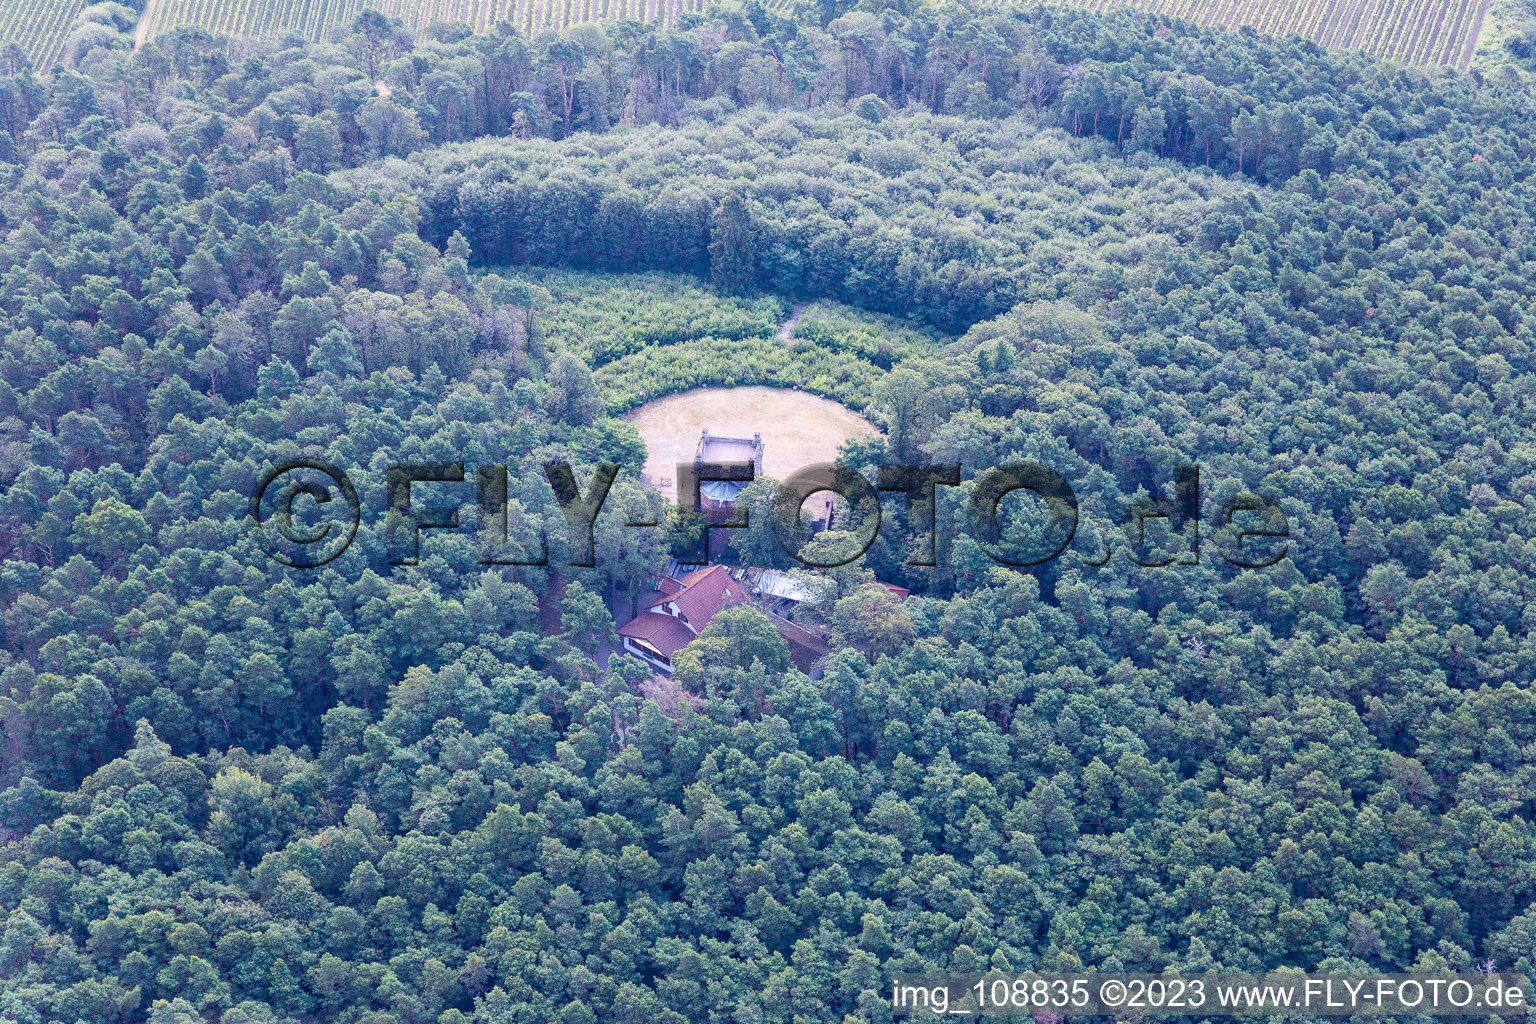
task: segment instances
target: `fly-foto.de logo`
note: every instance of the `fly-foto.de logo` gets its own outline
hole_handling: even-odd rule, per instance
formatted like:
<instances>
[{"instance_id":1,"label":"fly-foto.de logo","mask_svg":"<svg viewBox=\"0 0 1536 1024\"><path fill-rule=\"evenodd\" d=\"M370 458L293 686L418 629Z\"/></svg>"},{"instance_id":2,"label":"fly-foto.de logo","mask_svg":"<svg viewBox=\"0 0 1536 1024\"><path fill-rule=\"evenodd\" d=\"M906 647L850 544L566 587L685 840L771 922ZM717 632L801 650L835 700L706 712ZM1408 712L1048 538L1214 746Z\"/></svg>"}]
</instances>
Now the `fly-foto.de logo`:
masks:
<instances>
[{"instance_id":1,"label":"fly-foto.de logo","mask_svg":"<svg viewBox=\"0 0 1536 1024\"><path fill-rule=\"evenodd\" d=\"M941 488L963 488L964 530L997 564L1025 568L1047 564L1066 552L1079 531L1079 502L1068 481L1057 471L1036 462L1016 462L986 470L964 484L959 465L898 465L877 467L873 482L851 467L822 463L803 468L772 487L771 499L754 510L767 514L772 535L787 555L804 566L827 569L860 560L881 533L881 494L905 503L916 549L907 565L936 566L943 518L936 519ZM549 566L549 537L541 537L535 554L508 550L509 472L505 463L478 467L471 473L460 463L403 463L384 470L384 508L379 512L390 541L389 565L418 565L425 532L460 530L460 509L473 500L485 552L479 565ZM316 568L332 562L351 546L363 518L363 503L349 474L326 460L303 458L277 464L258 477L249 500L256 536L271 558L291 568ZM1146 498L1132 504L1126 519L1126 546L1133 563L1146 567L1199 564L1201 548L1200 468L1187 464L1174 471L1173 498ZM753 511L738 499L757 478L753 462L693 463L677 465L678 513L696 518L703 542L696 562L708 562L712 531L751 529ZM1275 501L1243 492L1214 511L1218 557L1239 568L1264 568L1289 556L1290 523ZM583 489L567 461L545 462L542 475L565 517L573 567L596 566L593 529L622 467L600 462ZM806 550L812 535L832 525L830 499L822 516L806 512L811 497L831 494L846 512L837 527L857 539L831 558ZM413 500L413 484L457 485L463 489L459 505L426 507ZM1154 523L1181 542L1178 555L1149 553L1149 525ZM1077 556L1085 566L1103 566L1115 552L1112 545L1100 542L1100 557ZM658 529L663 523L651 518L626 521L628 529ZM1030 504L1004 508L1014 494Z\"/></svg>"}]
</instances>

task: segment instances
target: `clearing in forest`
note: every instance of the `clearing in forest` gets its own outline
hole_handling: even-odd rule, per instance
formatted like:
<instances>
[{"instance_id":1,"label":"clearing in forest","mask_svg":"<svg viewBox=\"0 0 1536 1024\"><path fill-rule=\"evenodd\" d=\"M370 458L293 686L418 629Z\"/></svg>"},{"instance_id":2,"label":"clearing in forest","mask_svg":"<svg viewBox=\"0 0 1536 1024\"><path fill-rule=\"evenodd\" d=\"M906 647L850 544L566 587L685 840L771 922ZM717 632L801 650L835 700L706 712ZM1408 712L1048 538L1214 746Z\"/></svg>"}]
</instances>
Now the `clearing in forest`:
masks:
<instances>
[{"instance_id":1,"label":"clearing in forest","mask_svg":"<svg viewBox=\"0 0 1536 1024\"><path fill-rule=\"evenodd\" d=\"M764 442L764 474L779 479L811 464L834 461L844 440L877 434L875 427L857 413L837 403L803 391L757 386L729 388L706 388L666 396L639 407L623 418L635 426L647 444L648 457L644 477L670 500L676 500L675 485L676 465L692 462L703 429L717 435L749 438L760 432Z\"/></svg>"}]
</instances>

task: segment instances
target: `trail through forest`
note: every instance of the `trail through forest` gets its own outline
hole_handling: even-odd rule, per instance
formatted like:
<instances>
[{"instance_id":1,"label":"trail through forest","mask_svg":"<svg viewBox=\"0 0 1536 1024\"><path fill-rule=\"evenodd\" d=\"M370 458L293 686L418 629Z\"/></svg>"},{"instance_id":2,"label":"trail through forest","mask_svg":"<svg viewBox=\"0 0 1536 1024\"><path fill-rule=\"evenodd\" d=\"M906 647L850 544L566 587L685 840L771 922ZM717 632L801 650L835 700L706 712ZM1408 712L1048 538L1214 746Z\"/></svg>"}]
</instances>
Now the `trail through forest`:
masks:
<instances>
[{"instance_id":1,"label":"trail through forest","mask_svg":"<svg viewBox=\"0 0 1536 1024\"><path fill-rule=\"evenodd\" d=\"M800 302L793 305L789 316L780 327L778 335L781 341L787 342L792 340L794 330L801 318L808 303Z\"/></svg>"}]
</instances>

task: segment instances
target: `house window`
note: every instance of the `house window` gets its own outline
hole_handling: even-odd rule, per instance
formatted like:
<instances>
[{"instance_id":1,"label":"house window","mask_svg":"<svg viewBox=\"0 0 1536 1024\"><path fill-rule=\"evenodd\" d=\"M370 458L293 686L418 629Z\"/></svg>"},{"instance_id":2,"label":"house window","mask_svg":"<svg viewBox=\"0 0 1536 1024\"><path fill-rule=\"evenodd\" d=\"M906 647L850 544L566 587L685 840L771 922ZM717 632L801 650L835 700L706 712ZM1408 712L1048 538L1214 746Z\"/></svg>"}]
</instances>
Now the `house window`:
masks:
<instances>
[{"instance_id":1,"label":"house window","mask_svg":"<svg viewBox=\"0 0 1536 1024\"><path fill-rule=\"evenodd\" d=\"M670 668L670 661L661 652L644 641L629 637L625 637L626 645L631 652L645 659L657 662Z\"/></svg>"}]
</instances>

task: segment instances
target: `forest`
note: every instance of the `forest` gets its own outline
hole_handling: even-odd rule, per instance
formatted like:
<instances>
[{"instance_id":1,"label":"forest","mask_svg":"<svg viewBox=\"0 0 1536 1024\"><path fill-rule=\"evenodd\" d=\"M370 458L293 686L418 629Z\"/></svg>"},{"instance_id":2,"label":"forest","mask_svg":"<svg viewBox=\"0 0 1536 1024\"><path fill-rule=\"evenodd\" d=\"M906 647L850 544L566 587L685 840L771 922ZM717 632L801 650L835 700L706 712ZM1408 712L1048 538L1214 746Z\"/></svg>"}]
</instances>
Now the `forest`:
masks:
<instances>
[{"instance_id":1,"label":"forest","mask_svg":"<svg viewBox=\"0 0 1536 1024\"><path fill-rule=\"evenodd\" d=\"M620 22L536 34L439 23L420 33L373 11L330 38L229 39L184 27L131 48L107 31L52 68L10 45L0 56L0 1020L9 1024L885 1024L889 975L901 971L1536 970L1536 90L1515 63L1487 75L1425 69L1121 9L826 0L787 13L729 1L670 26ZM541 466L562 459L585 482L602 462L641 466L646 444L621 414L658 395L742 383L800 387L859 409L882 433L844 446L842 464L869 475L888 463L961 465L965 480L926 522L897 500L865 558L817 575L819 599L799 613L833 648L808 676L760 612L723 614L678 661L679 700L657 701L637 658L597 658L615 633L605 595L651 586L685 530L654 490L621 473L595 525L596 567L570 567L573 540ZM389 465L508 465L507 543L549 566L480 565L481 511L422 541L420 565L394 565L382 513L324 568L292 570L269 558L249 525L250 488L265 469L301 457L348 467L367 509L382 512ZM964 498L986 468L1032 460L1070 480L1081 520L1063 556L1023 571L998 564L966 530ZM1218 558L1220 509L1246 494L1284 510L1286 558L1254 570ZM1198 464L1203 535L1133 527ZM731 540L732 559L787 568L757 516ZM1051 540L1022 506L1002 539L1022 550ZM861 542L843 519L813 542L831 553ZM784 343L778 325L801 302L808 311Z\"/></svg>"}]
</instances>

